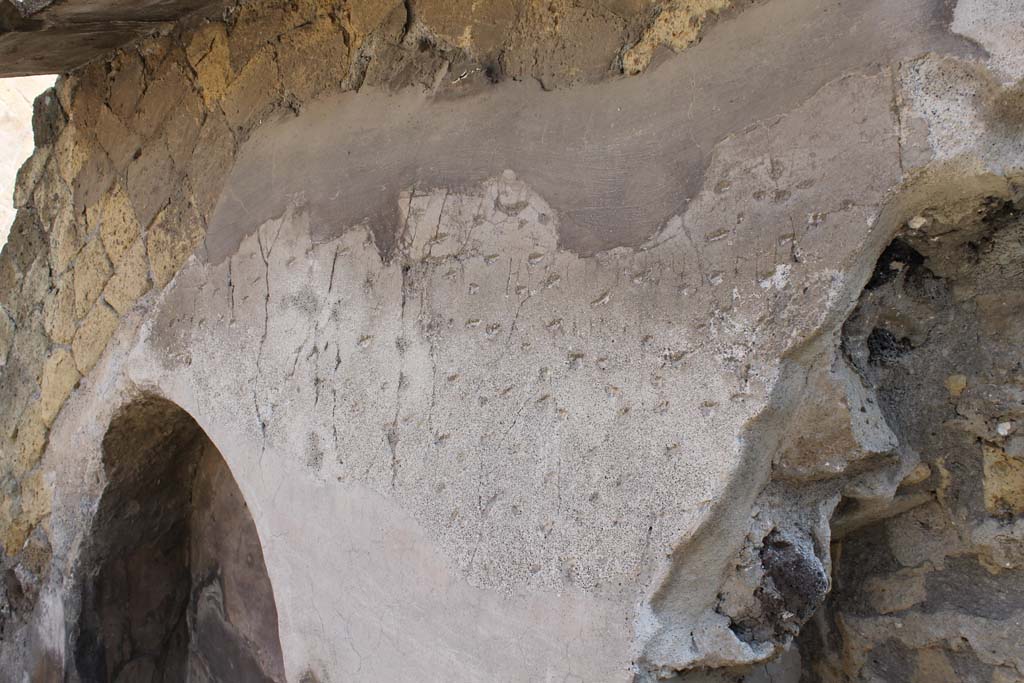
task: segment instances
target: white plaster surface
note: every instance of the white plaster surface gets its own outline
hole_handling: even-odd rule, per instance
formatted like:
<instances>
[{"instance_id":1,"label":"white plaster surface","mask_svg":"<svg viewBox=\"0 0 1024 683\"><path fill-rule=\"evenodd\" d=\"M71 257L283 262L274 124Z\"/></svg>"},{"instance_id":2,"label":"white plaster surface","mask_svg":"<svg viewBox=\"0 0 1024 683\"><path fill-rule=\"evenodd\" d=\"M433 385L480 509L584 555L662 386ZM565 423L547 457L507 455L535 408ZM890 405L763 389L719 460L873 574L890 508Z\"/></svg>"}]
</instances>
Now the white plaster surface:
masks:
<instances>
[{"instance_id":1,"label":"white plaster surface","mask_svg":"<svg viewBox=\"0 0 1024 683\"><path fill-rule=\"evenodd\" d=\"M1024 36L1024 4L1017 0L959 0L956 4L951 29L978 42L987 50L990 56L988 62L989 66L1007 80L1014 81L1024 78L1024 53L1021 49L1022 36Z\"/></svg>"}]
</instances>

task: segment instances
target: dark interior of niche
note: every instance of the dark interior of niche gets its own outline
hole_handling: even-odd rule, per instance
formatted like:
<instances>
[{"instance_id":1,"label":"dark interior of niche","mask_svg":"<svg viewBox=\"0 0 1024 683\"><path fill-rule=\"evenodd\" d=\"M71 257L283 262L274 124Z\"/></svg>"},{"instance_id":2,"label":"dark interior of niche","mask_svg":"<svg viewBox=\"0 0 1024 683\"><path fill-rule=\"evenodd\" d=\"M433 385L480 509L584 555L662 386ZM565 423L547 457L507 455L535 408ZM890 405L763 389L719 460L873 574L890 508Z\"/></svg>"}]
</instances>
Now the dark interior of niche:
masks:
<instances>
[{"instance_id":1,"label":"dark interior of niche","mask_svg":"<svg viewBox=\"0 0 1024 683\"><path fill-rule=\"evenodd\" d=\"M82 569L81 614L72 637L73 667L82 681L284 681L283 665L277 629L277 612L256 529L243 498L223 458L191 416L174 404L156 397L143 397L123 409L112 421L103 441L103 465L107 480L92 525Z\"/></svg>"},{"instance_id":2,"label":"dark interior of niche","mask_svg":"<svg viewBox=\"0 0 1024 683\"><path fill-rule=\"evenodd\" d=\"M984 567L984 550L966 544L937 566L923 559L929 547L939 548L971 536L971 530L981 524L1010 525L1024 517L1024 505L994 507L984 490L983 447L1013 450L994 430L995 424L1018 411L1024 418L1024 402L1014 400L1024 386L1024 214L1016 203L995 197L983 201L956 224L943 224L939 214L924 214L925 222L916 229L907 225L881 253L857 304L842 328L841 351L876 398L883 415L903 445L921 456L921 475L901 483L891 507L878 509L855 498L843 497L833 514L833 530L844 530L833 544L832 594L798 636L803 683L860 680L910 680L921 673L914 667L922 656L907 625L912 614L931 615L947 610L995 619L1024 592L1024 568L1007 569L996 575ZM928 652L963 681L992 680L992 666L984 663L999 653L976 653L966 640L960 646ZM846 635L855 619L883 619L904 618L904 631L854 641ZM918 591L911 598L878 593L878 586L895 577L906 577L924 571ZM954 377L966 377L966 388L948 381ZM912 529L914 541L906 537L905 529Z\"/></svg>"}]
</instances>

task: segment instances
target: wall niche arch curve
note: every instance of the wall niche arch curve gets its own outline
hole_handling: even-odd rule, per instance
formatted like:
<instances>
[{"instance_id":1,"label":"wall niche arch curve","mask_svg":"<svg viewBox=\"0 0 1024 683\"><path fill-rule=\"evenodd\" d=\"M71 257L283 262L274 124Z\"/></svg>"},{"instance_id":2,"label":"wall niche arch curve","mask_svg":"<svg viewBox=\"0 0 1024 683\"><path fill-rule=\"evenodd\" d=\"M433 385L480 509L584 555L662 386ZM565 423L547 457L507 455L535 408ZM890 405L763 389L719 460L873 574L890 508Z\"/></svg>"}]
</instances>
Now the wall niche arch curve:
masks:
<instances>
[{"instance_id":1,"label":"wall niche arch curve","mask_svg":"<svg viewBox=\"0 0 1024 683\"><path fill-rule=\"evenodd\" d=\"M220 452L193 418L175 403L154 395L142 395L121 408L112 419L102 442L102 465L107 478L82 555L80 613L72 637L73 668L81 681L142 682L146 683L251 681L273 683L285 681L276 606L256 528L238 485Z\"/></svg>"}]
</instances>

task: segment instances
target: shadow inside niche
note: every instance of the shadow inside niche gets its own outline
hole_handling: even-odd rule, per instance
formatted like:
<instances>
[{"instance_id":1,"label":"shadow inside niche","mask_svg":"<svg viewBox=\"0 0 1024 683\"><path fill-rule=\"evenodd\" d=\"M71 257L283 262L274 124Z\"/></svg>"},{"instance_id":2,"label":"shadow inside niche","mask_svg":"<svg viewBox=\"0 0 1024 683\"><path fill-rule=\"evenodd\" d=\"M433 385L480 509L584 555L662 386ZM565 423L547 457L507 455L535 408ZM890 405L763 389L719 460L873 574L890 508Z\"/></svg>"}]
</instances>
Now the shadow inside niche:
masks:
<instances>
[{"instance_id":1,"label":"shadow inside niche","mask_svg":"<svg viewBox=\"0 0 1024 683\"><path fill-rule=\"evenodd\" d=\"M174 681L284 681L276 608L256 529L246 504L223 457L194 420L181 408L161 398L145 396L127 406L113 419L103 441L103 463L107 480L92 526L88 550L83 554L81 615L71 636L74 667L81 680L168 683Z\"/></svg>"},{"instance_id":2,"label":"shadow inside niche","mask_svg":"<svg viewBox=\"0 0 1024 683\"><path fill-rule=\"evenodd\" d=\"M1013 202L992 198L954 220L927 212L915 218L884 252L855 309L843 327L842 352L877 397L883 415L903 446L920 455L921 462L902 483L885 509L868 509L857 501L845 498L832 519L833 590L824 607L802 631L798 640L803 662L801 681L1019 681L1017 665L1023 645L1014 617L1024 612L1024 354L1024 216Z\"/></svg>"}]
</instances>

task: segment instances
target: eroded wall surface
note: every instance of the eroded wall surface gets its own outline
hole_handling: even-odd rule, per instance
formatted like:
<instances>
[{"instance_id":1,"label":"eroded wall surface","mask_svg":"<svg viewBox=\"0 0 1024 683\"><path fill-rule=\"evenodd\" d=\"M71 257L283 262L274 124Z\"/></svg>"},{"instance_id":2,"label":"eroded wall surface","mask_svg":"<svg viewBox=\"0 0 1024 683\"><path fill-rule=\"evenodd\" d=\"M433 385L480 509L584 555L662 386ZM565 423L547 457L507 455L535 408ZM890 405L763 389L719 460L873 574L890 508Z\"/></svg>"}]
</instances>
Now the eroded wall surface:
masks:
<instances>
[{"instance_id":1,"label":"eroded wall surface","mask_svg":"<svg viewBox=\"0 0 1024 683\"><path fill-rule=\"evenodd\" d=\"M1008 596L1019 584L1019 361L1019 217L1024 144L1021 47L1011 27L1024 25L1024 11L1012 3L765 0L646 6L459 7L450 3L244 4L218 22L196 18L62 78L36 118L37 150L19 174L16 225L0 259L3 593L1 670L17 678L44 671L84 681L76 661L90 609L80 598L98 500L113 489L103 468L103 438L121 407L154 394L185 409L222 453L255 523L277 609L284 673L288 680L651 680L662 678L777 680L929 680L934 670L1002 682L1024 675L1011 628L1019 614L1009 596L979 612L945 597L954 582L987 580ZM925 513L945 520L910 539L900 525ZM960 530L958 550L930 552L947 528ZM884 527L898 555L885 565L874 545Z\"/></svg>"}]
</instances>

